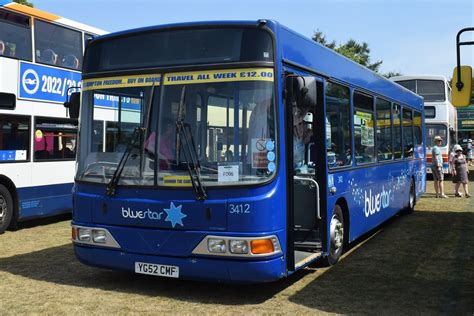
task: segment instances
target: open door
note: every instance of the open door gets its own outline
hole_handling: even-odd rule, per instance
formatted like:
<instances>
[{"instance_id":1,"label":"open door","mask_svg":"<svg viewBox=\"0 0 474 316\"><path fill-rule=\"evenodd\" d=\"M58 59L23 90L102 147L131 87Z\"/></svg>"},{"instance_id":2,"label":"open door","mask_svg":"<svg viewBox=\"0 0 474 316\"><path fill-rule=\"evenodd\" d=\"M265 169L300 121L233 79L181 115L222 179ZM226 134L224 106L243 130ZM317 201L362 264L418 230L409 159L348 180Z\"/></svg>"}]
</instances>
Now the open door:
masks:
<instances>
[{"instance_id":1,"label":"open door","mask_svg":"<svg viewBox=\"0 0 474 316\"><path fill-rule=\"evenodd\" d=\"M288 163L287 168L288 179L287 230L288 239L287 252L287 271L294 271L306 265L320 256L322 252L322 234L325 226L324 222L325 218L321 206L321 192L322 182L325 177L324 149L325 129L324 113L323 98L323 82L316 77L308 76L303 76L287 73L286 86L285 114L287 119L286 126L287 159Z\"/></svg>"}]
</instances>

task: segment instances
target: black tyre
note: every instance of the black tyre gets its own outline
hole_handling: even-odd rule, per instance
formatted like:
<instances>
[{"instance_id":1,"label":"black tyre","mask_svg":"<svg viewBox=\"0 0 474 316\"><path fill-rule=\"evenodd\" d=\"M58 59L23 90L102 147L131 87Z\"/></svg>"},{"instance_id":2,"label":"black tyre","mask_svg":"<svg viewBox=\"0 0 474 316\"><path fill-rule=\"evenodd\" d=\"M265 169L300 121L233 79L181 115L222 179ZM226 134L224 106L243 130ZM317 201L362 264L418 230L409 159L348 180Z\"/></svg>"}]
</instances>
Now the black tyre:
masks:
<instances>
[{"instance_id":1,"label":"black tyre","mask_svg":"<svg viewBox=\"0 0 474 316\"><path fill-rule=\"evenodd\" d=\"M409 214L413 213L415 207L416 201L416 195L415 188L415 184L413 180L411 180L410 187L409 195L408 196L408 200L406 208L401 212L404 214Z\"/></svg>"},{"instance_id":2,"label":"black tyre","mask_svg":"<svg viewBox=\"0 0 474 316\"><path fill-rule=\"evenodd\" d=\"M12 220L13 216L13 201L11 195L9 191L4 185L0 184L0 234L4 233L5 231L9 226Z\"/></svg>"},{"instance_id":3,"label":"black tyre","mask_svg":"<svg viewBox=\"0 0 474 316\"><path fill-rule=\"evenodd\" d=\"M330 230L329 234L330 242L330 247L328 255L325 259L326 261L326 265L333 265L337 263L342 254L346 239L345 233L344 218L342 210L340 206L336 205L333 210L330 220Z\"/></svg>"}]
</instances>

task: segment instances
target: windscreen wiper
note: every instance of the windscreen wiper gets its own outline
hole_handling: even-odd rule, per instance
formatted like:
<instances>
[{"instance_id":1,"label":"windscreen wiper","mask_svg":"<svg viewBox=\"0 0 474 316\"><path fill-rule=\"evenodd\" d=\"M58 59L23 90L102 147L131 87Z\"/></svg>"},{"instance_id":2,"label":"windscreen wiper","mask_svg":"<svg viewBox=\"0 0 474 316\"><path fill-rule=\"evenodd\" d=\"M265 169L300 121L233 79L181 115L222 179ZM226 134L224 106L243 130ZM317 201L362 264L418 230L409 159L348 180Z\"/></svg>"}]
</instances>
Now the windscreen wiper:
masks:
<instances>
[{"instance_id":1,"label":"windscreen wiper","mask_svg":"<svg viewBox=\"0 0 474 316\"><path fill-rule=\"evenodd\" d=\"M142 176L143 155L142 154L144 150L144 136L147 129L143 126L147 126L150 111L153 101L155 87L155 83L154 81L151 90L150 100L147 108L145 112L144 124L141 126L135 128L130 141L127 145L127 147L123 154L117 167L110 181L107 186L106 191L106 195L110 197L115 195L116 188L124 168L130 156L133 149L138 147L140 150L140 176ZM138 145L137 142L137 136L138 138Z\"/></svg>"},{"instance_id":2,"label":"windscreen wiper","mask_svg":"<svg viewBox=\"0 0 474 316\"><path fill-rule=\"evenodd\" d=\"M127 145L127 147L123 154L115 171L112 177L107 186L106 191L106 195L110 197L115 195L116 188L121 175L124 168L130 156L133 149L137 147L137 137L138 139L138 145L141 149L141 145L143 142L143 137L145 128L141 127L136 127L133 133L130 141Z\"/></svg>"},{"instance_id":3,"label":"windscreen wiper","mask_svg":"<svg viewBox=\"0 0 474 316\"><path fill-rule=\"evenodd\" d=\"M182 90L180 102L178 107L176 125L176 160L179 165L179 158L180 160L181 147L184 143L184 150L183 150L185 161L191 180L192 185L196 195L196 200L204 200L208 198L203 184L200 172L201 168L195 144L190 125L184 122L185 91L185 85Z\"/></svg>"}]
</instances>

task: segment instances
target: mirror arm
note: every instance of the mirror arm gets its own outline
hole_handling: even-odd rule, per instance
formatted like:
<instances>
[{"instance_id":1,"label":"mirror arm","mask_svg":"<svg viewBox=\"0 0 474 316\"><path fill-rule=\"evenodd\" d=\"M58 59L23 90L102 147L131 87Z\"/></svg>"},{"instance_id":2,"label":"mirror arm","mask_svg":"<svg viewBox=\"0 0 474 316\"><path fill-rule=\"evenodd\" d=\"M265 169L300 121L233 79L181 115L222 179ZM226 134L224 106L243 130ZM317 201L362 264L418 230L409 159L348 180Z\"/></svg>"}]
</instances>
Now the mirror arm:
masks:
<instances>
[{"instance_id":1,"label":"mirror arm","mask_svg":"<svg viewBox=\"0 0 474 316\"><path fill-rule=\"evenodd\" d=\"M456 43L457 63L457 77L456 88L460 91L462 90L464 85L461 79L461 71L460 50L460 46L463 45L474 45L474 42L460 42L460 37L463 32L474 31L474 27L468 27L470 28L465 28L460 30L457 35L456 38Z\"/></svg>"}]
</instances>

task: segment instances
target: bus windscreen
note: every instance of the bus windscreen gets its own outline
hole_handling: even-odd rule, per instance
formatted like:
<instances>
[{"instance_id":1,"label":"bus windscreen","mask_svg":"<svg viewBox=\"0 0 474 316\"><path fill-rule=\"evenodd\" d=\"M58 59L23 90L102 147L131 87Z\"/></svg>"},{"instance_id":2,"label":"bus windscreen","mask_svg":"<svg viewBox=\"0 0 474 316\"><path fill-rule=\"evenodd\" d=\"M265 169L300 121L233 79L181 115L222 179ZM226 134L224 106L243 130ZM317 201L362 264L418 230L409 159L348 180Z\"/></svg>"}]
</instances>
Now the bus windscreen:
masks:
<instances>
[{"instance_id":1,"label":"bus windscreen","mask_svg":"<svg viewBox=\"0 0 474 316\"><path fill-rule=\"evenodd\" d=\"M195 29L186 29L166 31L157 31L118 36L113 38L100 40L91 43L87 51L84 72L96 72L127 69L148 68L174 65L224 63L248 61L273 61L272 36L264 30L251 28L221 28Z\"/></svg>"}]
</instances>

